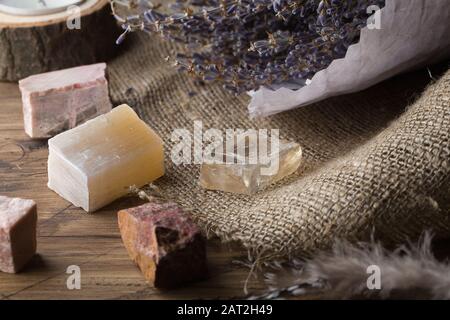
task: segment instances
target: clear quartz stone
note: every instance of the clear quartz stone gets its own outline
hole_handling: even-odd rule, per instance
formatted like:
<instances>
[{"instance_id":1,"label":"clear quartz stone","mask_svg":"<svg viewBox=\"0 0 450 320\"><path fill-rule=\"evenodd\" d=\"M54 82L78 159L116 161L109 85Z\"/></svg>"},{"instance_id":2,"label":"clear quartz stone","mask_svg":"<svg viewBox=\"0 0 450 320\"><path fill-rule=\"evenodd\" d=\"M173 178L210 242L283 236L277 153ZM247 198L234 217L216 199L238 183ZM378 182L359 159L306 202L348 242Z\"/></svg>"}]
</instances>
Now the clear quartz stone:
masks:
<instances>
[{"instance_id":1,"label":"clear quartz stone","mask_svg":"<svg viewBox=\"0 0 450 320\"><path fill-rule=\"evenodd\" d=\"M199 181L201 186L206 189L213 190L218 190L227 192L251 195L284 178L296 172L301 163L302 155L302 151L301 146L297 143L280 140L278 150L272 150L270 143L268 143L267 158L265 162L258 155L256 163L249 160L249 152L248 141L246 142L245 155L235 149L233 154L225 152L222 155L224 159L234 157L235 163L226 162L220 163L203 163L201 168ZM278 158L278 171L274 166Z\"/></svg>"}]
</instances>

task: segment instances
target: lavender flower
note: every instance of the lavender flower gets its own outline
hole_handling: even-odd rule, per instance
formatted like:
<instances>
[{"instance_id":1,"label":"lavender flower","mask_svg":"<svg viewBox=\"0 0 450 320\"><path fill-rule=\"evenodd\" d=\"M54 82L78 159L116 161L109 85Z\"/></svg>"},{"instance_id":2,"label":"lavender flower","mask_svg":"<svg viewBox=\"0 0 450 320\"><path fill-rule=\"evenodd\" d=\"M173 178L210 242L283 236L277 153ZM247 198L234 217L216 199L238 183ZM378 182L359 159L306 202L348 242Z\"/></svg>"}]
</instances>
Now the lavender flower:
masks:
<instances>
[{"instance_id":1,"label":"lavender flower","mask_svg":"<svg viewBox=\"0 0 450 320\"><path fill-rule=\"evenodd\" d=\"M359 41L360 30L364 27L369 17L367 7L374 5L384 8L385 0L178 0L170 6L168 12L157 9L150 1L126 0L112 0L112 6L115 16L123 24L125 31L120 40L130 31L141 30L152 33L158 33L164 38L184 44L187 51L174 56L175 64L179 69L205 81L220 81L226 89L237 95L250 90L256 90L262 86L270 87L287 83L302 85L319 71L328 67L334 59L344 58L349 46ZM117 11L118 5L126 5L130 12L127 18L121 18Z\"/></svg>"}]
</instances>

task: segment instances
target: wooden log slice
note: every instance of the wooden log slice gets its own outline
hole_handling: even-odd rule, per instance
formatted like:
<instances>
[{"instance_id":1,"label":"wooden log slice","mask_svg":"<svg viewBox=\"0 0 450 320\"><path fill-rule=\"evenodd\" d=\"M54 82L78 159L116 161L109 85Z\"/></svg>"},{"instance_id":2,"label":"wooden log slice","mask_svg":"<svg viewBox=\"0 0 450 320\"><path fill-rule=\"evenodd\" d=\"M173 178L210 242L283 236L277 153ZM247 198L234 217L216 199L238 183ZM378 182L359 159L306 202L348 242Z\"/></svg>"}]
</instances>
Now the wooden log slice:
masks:
<instances>
[{"instance_id":1,"label":"wooden log slice","mask_svg":"<svg viewBox=\"0 0 450 320\"><path fill-rule=\"evenodd\" d=\"M67 21L73 16L73 12L67 10L62 12L39 16L15 16L0 12L0 81L16 81L31 75L81 65L107 61L117 53L118 48L115 42L121 31L112 15L108 0L87 0L79 5L80 19L80 29L69 29Z\"/></svg>"}]
</instances>

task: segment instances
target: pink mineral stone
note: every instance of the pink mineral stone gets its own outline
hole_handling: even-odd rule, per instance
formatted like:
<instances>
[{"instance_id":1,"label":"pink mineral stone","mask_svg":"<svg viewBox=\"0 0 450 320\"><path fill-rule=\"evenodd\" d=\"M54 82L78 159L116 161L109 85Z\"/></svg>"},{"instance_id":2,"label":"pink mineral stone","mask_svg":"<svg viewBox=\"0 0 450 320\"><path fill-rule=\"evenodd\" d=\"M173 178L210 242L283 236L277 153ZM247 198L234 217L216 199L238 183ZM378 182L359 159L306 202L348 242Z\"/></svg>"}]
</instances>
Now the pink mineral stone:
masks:
<instances>
[{"instance_id":1,"label":"pink mineral stone","mask_svg":"<svg viewBox=\"0 0 450 320\"><path fill-rule=\"evenodd\" d=\"M31 138L49 138L59 133L75 127L80 124L101 114L109 112L112 107L109 97L108 84L106 77L106 63L89 65L35 75L19 81L19 85L22 95L25 131Z\"/></svg>"},{"instance_id":2,"label":"pink mineral stone","mask_svg":"<svg viewBox=\"0 0 450 320\"><path fill-rule=\"evenodd\" d=\"M199 229L186 212L184 212L176 203L155 203L151 202L138 207L119 211L118 216L118 222L123 242L131 258L140 268L144 276L151 285L157 288L173 288L188 282L204 279L207 274L206 250L205 241L201 234Z\"/></svg>"},{"instance_id":3,"label":"pink mineral stone","mask_svg":"<svg viewBox=\"0 0 450 320\"><path fill-rule=\"evenodd\" d=\"M0 272L14 273L18 272L26 265L36 252L36 236L37 214L36 205L34 201L0 196Z\"/></svg>"}]
</instances>

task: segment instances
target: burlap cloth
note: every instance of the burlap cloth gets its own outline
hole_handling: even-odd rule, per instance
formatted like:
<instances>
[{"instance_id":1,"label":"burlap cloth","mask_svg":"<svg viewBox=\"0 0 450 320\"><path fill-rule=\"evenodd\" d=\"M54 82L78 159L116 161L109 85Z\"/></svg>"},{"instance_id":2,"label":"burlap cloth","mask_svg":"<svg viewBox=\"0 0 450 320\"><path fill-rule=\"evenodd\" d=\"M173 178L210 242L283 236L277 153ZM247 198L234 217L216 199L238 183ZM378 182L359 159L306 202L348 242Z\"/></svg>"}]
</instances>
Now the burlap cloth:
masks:
<instances>
[{"instance_id":1,"label":"burlap cloth","mask_svg":"<svg viewBox=\"0 0 450 320\"><path fill-rule=\"evenodd\" d=\"M248 248L269 255L286 255L294 253L309 253L316 249L330 246L337 237L360 241L374 234L385 240L397 242L416 237L425 229L432 229L438 237L448 235L450 230L449 212L450 196L450 72L428 87L420 98L420 94L430 80L428 74L424 71L394 79L361 93L336 98L264 119L250 120L247 111L248 97L233 97L216 85L200 86L172 68L163 60L174 49L174 45L144 34L133 34L124 53L109 64L110 85L112 98L115 104L128 103L159 133L165 143L167 172L156 184L165 195L192 211L193 216L209 235L216 235L225 241L236 240ZM304 147L304 161L298 173L265 191L252 196L245 196L204 190L198 185L199 165L174 165L170 159L172 130L184 127L192 132L194 119L203 121L204 129L249 128L279 128L282 137L299 142ZM189 91L199 92L196 96L188 98Z\"/></svg>"}]
</instances>

